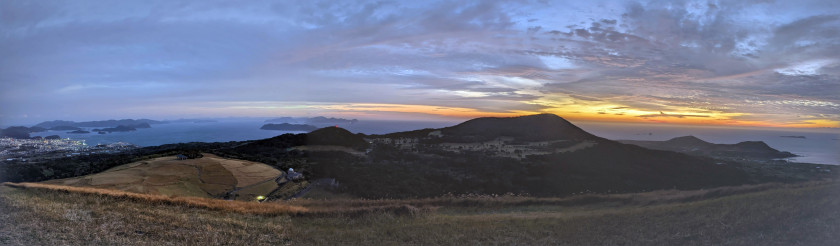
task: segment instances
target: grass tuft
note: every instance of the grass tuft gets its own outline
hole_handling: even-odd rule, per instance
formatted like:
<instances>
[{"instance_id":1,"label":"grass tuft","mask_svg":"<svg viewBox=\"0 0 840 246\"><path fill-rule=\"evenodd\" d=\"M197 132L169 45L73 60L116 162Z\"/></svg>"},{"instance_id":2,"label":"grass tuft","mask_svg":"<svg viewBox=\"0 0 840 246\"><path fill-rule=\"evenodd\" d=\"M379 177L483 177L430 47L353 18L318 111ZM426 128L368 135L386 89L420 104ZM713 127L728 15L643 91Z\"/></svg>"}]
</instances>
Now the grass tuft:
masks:
<instances>
[{"instance_id":1,"label":"grass tuft","mask_svg":"<svg viewBox=\"0 0 840 246\"><path fill-rule=\"evenodd\" d=\"M99 196L105 196L117 199L153 205L172 205L190 208L198 208L247 214L276 216L277 215L290 215L307 213L309 210L300 206L277 203L262 203L224 200L205 198L142 194L116 190L85 187L77 187L56 185L37 183L11 183L7 182L2 185L16 188L33 189L66 193L75 193Z\"/></svg>"}]
</instances>

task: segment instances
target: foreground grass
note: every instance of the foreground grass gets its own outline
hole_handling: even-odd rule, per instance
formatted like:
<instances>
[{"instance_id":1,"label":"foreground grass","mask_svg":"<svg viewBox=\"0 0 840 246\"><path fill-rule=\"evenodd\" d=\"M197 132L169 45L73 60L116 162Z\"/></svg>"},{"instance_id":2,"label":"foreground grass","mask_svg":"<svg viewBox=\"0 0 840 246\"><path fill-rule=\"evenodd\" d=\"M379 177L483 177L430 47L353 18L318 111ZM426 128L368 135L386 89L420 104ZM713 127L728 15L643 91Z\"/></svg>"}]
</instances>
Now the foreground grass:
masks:
<instances>
[{"instance_id":1,"label":"foreground grass","mask_svg":"<svg viewBox=\"0 0 840 246\"><path fill-rule=\"evenodd\" d=\"M290 203L295 207L304 207L310 212L253 214L248 212L163 202L153 203L124 197L60 191L48 189L0 187L0 245L106 244L159 245L254 244L258 245L277 244L532 244L601 245L607 244L666 245L720 244L733 245L834 245L840 238L840 183L809 183L794 185L769 185L729 188L704 191L665 191L637 194L574 197L561 199L517 197L472 197L405 200L334 200L330 201L302 200ZM395 207L404 209L374 209L383 207Z\"/></svg>"}]
</instances>

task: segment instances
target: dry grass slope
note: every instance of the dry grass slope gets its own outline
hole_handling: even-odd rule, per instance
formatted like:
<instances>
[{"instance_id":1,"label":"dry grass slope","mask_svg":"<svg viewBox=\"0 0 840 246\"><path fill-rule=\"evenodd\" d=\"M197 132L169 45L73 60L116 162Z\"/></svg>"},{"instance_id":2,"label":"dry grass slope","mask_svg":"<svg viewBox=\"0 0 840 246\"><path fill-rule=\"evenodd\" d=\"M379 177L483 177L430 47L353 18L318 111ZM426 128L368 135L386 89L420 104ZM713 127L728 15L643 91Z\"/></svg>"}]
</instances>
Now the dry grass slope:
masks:
<instances>
[{"instance_id":1,"label":"dry grass slope","mask_svg":"<svg viewBox=\"0 0 840 246\"><path fill-rule=\"evenodd\" d=\"M146 194L186 196L212 198L220 197L236 189L247 188L245 193L237 195L237 200L254 201L255 196L266 195L279 186L273 180L284 173L283 172L261 163L219 157L214 155L205 153L203 158L184 160L178 160L173 156L162 157L118 166L100 173L80 177L45 181L48 184L88 187L120 190Z\"/></svg>"},{"instance_id":2,"label":"dry grass slope","mask_svg":"<svg viewBox=\"0 0 840 246\"><path fill-rule=\"evenodd\" d=\"M111 197L120 200L130 201L150 205L170 205L181 206L189 208L198 208L247 214L262 215L280 215L299 214L308 212L308 209L298 206L279 203L267 203L263 204L259 203L238 201L231 201L216 199L192 197L183 197L159 195L144 194L115 190L84 187L77 187L35 183L7 183L2 185L16 188L35 189L91 195Z\"/></svg>"},{"instance_id":3,"label":"dry grass slope","mask_svg":"<svg viewBox=\"0 0 840 246\"><path fill-rule=\"evenodd\" d=\"M608 195L584 195L566 198L499 197L481 196L401 200L370 200L350 199L328 200L298 200L286 203L245 203L207 199L158 196L86 188L53 186L38 184L7 184L0 189L0 224L0 245L120 244L147 245L205 245L232 244L241 245L430 244L616 245L834 245L840 237L840 182L814 182L797 184L771 184L722 188L696 191L660 191L636 194Z\"/></svg>"}]
</instances>

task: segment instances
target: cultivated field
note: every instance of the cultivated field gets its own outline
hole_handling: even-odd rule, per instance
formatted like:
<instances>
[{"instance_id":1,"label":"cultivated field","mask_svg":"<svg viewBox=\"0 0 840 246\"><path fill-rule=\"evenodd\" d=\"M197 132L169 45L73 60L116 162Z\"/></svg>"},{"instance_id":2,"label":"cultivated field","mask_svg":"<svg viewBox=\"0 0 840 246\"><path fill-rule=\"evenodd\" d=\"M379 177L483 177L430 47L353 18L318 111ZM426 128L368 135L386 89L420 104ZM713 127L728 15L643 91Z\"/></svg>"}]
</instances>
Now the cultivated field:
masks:
<instances>
[{"instance_id":1,"label":"cultivated field","mask_svg":"<svg viewBox=\"0 0 840 246\"><path fill-rule=\"evenodd\" d=\"M204 157L196 159L179 160L174 156L162 157L118 166L100 173L80 177L46 181L42 183L49 184L110 189L146 194L174 196L182 196L212 198L218 198L230 194L238 200L251 200L260 195L266 195L279 186L274 180L284 173L265 164L241 160L228 159L205 153Z\"/></svg>"},{"instance_id":2,"label":"cultivated field","mask_svg":"<svg viewBox=\"0 0 840 246\"><path fill-rule=\"evenodd\" d=\"M667 191L614 195L582 195L565 198L540 198L509 196L478 196L399 200L377 200L343 199L323 200L301 199L290 202L251 203L197 198L158 196L72 187L77 190L39 184L5 184L0 190L0 245L120 244L145 245L200 245L217 244L258 245L457 244L652 245L834 245L840 238L840 182L813 182L798 184L770 184L721 188L695 191Z\"/></svg>"}]
</instances>

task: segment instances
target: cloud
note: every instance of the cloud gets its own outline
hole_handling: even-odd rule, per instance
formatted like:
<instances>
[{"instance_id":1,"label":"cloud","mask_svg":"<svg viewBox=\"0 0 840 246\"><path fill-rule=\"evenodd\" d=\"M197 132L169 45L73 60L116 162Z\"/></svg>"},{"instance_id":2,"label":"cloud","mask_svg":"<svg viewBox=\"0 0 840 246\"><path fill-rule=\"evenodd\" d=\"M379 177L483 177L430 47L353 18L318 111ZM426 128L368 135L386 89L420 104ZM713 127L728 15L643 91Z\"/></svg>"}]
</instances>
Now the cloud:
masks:
<instances>
[{"instance_id":1,"label":"cloud","mask_svg":"<svg viewBox=\"0 0 840 246\"><path fill-rule=\"evenodd\" d=\"M644 118L658 118L662 117L663 118L669 118L671 117L676 118L697 117L702 118L706 118L710 116L706 115L686 114L667 114L660 111L659 114L650 114L637 116L637 117Z\"/></svg>"},{"instance_id":2,"label":"cloud","mask_svg":"<svg viewBox=\"0 0 840 246\"><path fill-rule=\"evenodd\" d=\"M293 3L266 1L232 3L209 1L153 1L144 3L83 1L59 2L1 1L0 12L0 104L1 115L85 115L88 108L95 108L102 114L120 114L131 108L167 108L168 115L191 112L204 101L216 108L200 111L221 116L232 112L223 102L269 102L290 107L301 103L421 105L470 109L487 113L592 112L620 111L626 119L651 118L665 119L698 118L706 113L757 115L774 122L796 122L795 114L838 122L835 104L840 103L840 63L840 7L836 1L776 2L731 1L718 2L653 0L600 3L537 1L470 1L462 2L316 1ZM155 117L155 110L149 110L144 117ZM750 104L745 102L803 102ZM185 105L180 112L169 105ZM102 102L121 98L104 106ZM676 112L663 116L655 112Z\"/></svg>"}]
</instances>

